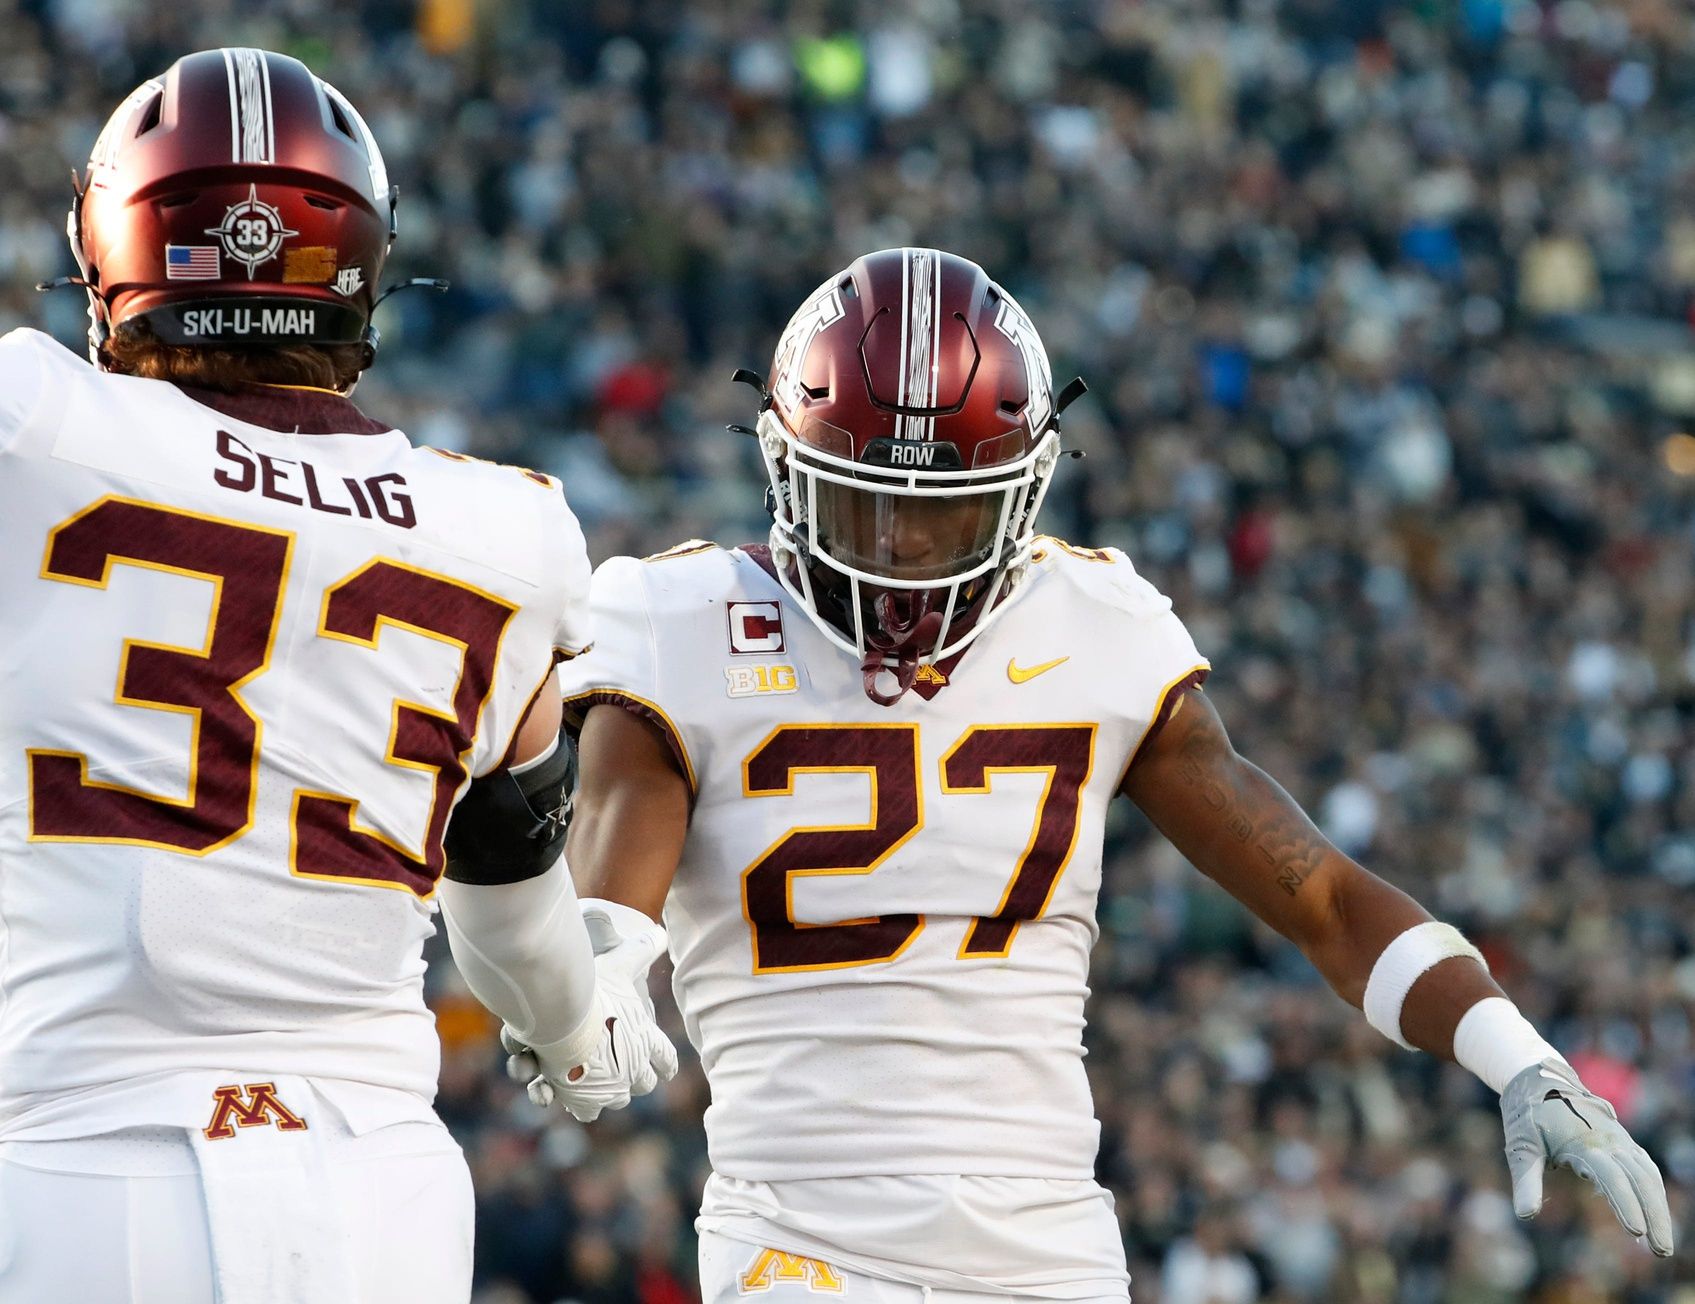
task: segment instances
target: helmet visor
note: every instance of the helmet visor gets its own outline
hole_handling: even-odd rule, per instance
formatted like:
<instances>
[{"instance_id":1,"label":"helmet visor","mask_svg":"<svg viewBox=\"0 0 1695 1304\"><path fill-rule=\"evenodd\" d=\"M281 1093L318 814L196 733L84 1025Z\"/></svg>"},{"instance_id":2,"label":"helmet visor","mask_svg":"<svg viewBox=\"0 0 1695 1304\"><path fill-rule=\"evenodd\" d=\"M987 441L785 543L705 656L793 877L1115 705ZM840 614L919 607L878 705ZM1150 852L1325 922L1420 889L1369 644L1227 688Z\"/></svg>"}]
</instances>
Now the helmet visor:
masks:
<instances>
[{"instance_id":1,"label":"helmet visor","mask_svg":"<svg viewBox=\"0 0 1695 1304\"><path fill-rule=\"evenodd\" d=\"M980 569L992 558L1002 537L1010 499L1018 486L1002 483L957 493L916 495L893 492L883 485L818 478L813 481L812 515L815 545L837 562L870 575L905 581L948 580Z\"/></svg>"}]
</instances>

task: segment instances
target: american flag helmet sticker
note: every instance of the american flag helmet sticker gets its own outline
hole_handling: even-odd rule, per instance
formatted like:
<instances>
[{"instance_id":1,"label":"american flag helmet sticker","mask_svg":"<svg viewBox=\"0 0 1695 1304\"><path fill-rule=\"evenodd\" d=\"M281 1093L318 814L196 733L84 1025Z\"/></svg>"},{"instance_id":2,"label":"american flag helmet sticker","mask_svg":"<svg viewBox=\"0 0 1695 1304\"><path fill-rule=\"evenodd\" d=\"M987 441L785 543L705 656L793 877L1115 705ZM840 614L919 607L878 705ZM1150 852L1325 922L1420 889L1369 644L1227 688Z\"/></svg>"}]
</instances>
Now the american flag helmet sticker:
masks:
<instances>
[{"instance_id":1,"label":"american flag helmet sticker","mask_svg":"<svg viewBox=\"0 0 1695 1304\"><path fill-rule=\"evenodd\" d=\"M170 280L218 279L221 275L219 249L217 245L177 245L167 244L165 250L166 277Z\"/></svg>"}]
</instances>

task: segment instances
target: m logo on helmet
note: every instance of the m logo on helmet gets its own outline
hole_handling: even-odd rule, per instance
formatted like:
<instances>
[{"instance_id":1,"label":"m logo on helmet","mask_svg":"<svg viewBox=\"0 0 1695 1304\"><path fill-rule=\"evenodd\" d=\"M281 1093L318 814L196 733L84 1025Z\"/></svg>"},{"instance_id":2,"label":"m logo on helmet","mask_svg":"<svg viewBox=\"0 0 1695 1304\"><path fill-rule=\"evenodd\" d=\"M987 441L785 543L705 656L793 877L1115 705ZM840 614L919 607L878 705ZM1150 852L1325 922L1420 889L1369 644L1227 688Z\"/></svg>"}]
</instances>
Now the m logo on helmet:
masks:
<instances>
[{"instance_id":1,"label":"m logo on helmet","mask_svg":"<svg viewBox=\"0 0 1695 1304\"><path fill-rule=\"evenodd\" d=\"M1045 350L1032 322L1019 304L1004 291L995 321L996 328L1018 349L1025 367L1029 397L1024 414L1033 437L1046 429L1053 416L1053 402L1051 373Z\"/></svg>"},{"instance_id":2,"label":"m logo on helmet","mask_svg":"<svg viewBox=\"0 0 1695 1304\"><path fill-rule=\"evenodd\" d=\"M813 298L791 319L776 352L772 378L772 393L789 407L798 406L803 395L802 374L806 357L814 338L824 329L844 317L844 308L837 281L833 278L813 294Z\"/></svg>"},{"instance_id":3,"label":"m logo on helmet","mask_svg":"<svg viewBox=\"0 0 1695 1304\"><path fill-rule=\"evenodd\" d=\"M219 226L205 229L205 234L218 236L227 255L247 268L248 280L253 280L258 266L276 258L281 251L285 239L298 235L298 231L286 228L278 209L257 199L256 184L251 184L248 199L229 206Z\"/></svg>"}]
</instances>

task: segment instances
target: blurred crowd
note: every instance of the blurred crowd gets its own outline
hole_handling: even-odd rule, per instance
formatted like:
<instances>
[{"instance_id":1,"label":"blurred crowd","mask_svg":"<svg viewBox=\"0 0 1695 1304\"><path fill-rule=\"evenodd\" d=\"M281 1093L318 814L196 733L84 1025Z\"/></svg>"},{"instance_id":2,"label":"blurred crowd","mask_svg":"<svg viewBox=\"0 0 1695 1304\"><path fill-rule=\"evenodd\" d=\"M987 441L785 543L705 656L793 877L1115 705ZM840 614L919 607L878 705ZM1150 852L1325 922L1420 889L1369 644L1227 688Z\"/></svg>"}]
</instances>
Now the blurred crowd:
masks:
<instances>
[{"instance_id":1,"label":"blurred crowd","mask_svg":"<svg viewBox=\"0 0 1695 1304\"><path fill-rule=\"evenodd\" d=\"M766 366L784 318L829 271L876 247L932 243L977 259L1021 299L1045 335L1059 381L1081 372L1093 389L1066 417L1066 438L1089 458L1060 470L1045 523L1076 543L1123 546L1175 602L1216 669L1209 687L1241 750L1284 781L1339 844L1477 938L1499 979L1662 1163L1686 1258L1654 1261L1575 1177L1559 1176L1536 1223L1513 1218L1493 1096L1462 1071L1394 1048L1323 988L1302 958L1197 876L1128 809L1111 829L1088 1059L1105 1128L1099 1173L1117 1194L1138 1304L1695 1303L1695 559L1695 17L1685 0L906 0L359 0L0 1L0 328L31 321L80 347L82 304L28 286L70 268L61 235L68 180L116 99L182 53L211 44L261 44L303 57L365 112L403 193L392 275L447 275L449 294L400 296L383 309L384 351L359 401L422 441L542 467L563 477L597 560L705 535L730 544L764 536L756 449L722 427L752 415L731 369ZM446 1047L440 1108L471 1156L480 1194L478 1304L680 1304L694 1297L692 1218L705 1170L700 1071L590 1129L540 1115L502 1078L491 1028L442 961L431 982Z\"/></svg>"}]
</instances>

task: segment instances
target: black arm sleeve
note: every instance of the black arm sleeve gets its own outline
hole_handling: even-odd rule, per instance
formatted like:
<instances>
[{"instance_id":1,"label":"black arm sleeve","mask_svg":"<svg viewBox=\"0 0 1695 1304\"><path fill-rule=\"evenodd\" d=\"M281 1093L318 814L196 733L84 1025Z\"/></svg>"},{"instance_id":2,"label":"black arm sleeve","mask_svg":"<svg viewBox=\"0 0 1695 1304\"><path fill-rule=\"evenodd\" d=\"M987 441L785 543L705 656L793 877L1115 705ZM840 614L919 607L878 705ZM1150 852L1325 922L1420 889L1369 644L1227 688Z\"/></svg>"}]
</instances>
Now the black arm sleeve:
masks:
<instances>
[{"instance_id":1,"label":"black arm sleeve","mask_svg":"<svg viewBox=\"0 0 1695 1304\"><path fill-rule=\"evenodd\" d=\"M446 877L457 882L488 885L517 882L537 877L552 867L562 850L571 814L577 768L575 741L562 732L557 748L544 762L517 775L505 768L474 780L451 815L445 838L447 858Z\"/></svg>"}]
</instances>

